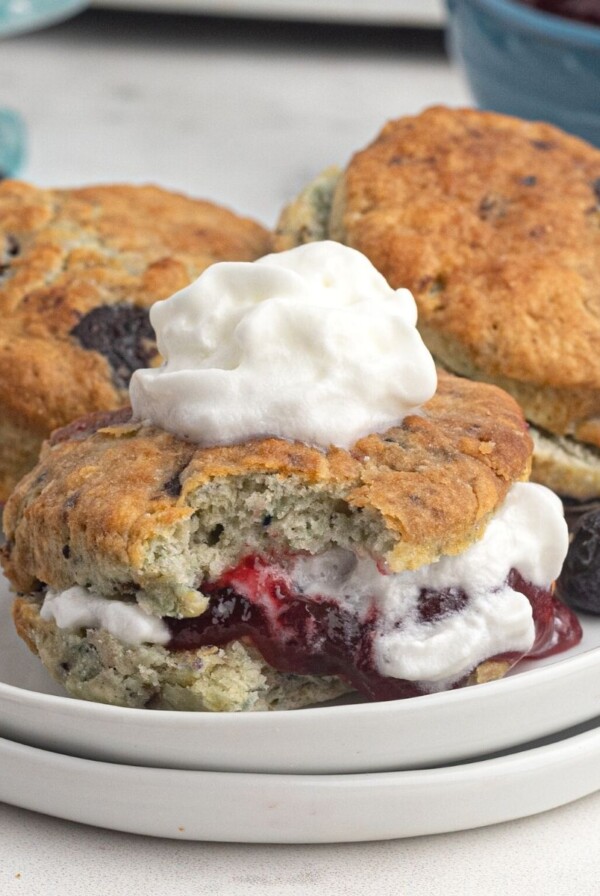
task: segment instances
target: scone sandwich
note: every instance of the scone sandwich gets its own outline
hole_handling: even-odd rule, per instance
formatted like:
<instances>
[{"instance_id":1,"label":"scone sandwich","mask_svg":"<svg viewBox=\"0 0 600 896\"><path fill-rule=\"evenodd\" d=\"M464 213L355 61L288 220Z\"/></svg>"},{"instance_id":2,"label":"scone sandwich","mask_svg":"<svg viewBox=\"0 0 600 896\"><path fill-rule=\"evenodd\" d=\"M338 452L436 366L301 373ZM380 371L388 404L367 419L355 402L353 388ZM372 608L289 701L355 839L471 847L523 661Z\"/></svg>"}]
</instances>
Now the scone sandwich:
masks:
<instances>
[{"instance_id":1,"label":"scone sandwich","mask_svg":"<svg viewBox=\"0 0 600 896\"><path fill-rule=\"evenodd\" d=\"M326 171L282 213L277 244L280 249L315 239L334 238L363 252L394 287L405 286L413 292L419 311L419 330L437 361L453 373L501 386L516 398L530 424L535 447L532 476L564 497L573 516L600 500L600 150L552 126L469 109L439 108L388 123L371 145L354 155L344 171ZM600 566L593 590L598 592Z\"/></svg>"},{"instance_id":2,"label":"scone sandwich","mask_svg":"<svg viewBox=\"0 0 600 896\"><path fill-rule=\"evenodd\" d=\"M215 205L152 187L110 185L68 190L41 190L18 181L0 182L0 473L0 505L21 476L35 464L42 441L50 432L87 412L120 407L127 399L127 389L132 371L158 361L153 331L148 320L148 307L193 281L212 262L226 260L253 260L269 250L269 234L259 225Z\"/></svg>"},{"instance_id":3,"label":"scone sandwich","mask_svg":"<svg viewBox=\"0 0 600 896\"><path fill-rule=\"evenodd\" d=\"M499 388L439 373L415 328L416 306L408 290L393 290L362 254L338 244L324 241L246 263L213 264L194 284L150 310L163 366L135 371L129 391L133 408L86 418L56 432L44 447L38 465L20 483L6 505L4 568L17 594L13 613L19 634L72 695L127 706L230 711L293 708L323 701L353 690L374 701L409 697L500 677L522 657L565 649L581 637L577 619L552 596L552 585L567 550L567 532L559 500L544 487L527 483L532 445L518 404Z\"/></svg>"}]
</instances>

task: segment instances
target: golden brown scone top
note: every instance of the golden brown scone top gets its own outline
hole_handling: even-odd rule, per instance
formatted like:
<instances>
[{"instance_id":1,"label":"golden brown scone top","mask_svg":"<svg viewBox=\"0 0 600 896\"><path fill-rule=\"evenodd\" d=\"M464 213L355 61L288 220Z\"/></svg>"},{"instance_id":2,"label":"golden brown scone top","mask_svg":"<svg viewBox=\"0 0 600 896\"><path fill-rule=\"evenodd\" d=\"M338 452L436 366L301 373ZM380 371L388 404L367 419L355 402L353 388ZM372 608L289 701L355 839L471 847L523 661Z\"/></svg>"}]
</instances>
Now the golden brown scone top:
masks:
<instances>
[{"instance_id":1,"label":"golden brown scone top","mask_svg":"<svg viewBox=\"0 0 600 896\"><path fill-rule=\"evenodd\" d=\"M556 433L570 433L600 446L600 309L600 150L551 126L469 109L438 108L388 123L373 143L353 157L339 184L330 224L330 235L364 252L394 287L408 287L414 293L419 309L419 326L430 348L445 365L464 374L483 378L508 388L521 401L529 418Z\"/></svg>"},{"instance_id":2,"label":"golden brown scone top","mask_svg":"<svg viewBox=\"0 0 600 896\"><path fill-rule=\"evenodd\" d=\"M38 466L21 481L5 507L4 524L7 543L4 559L5 570L17 590L30 592L38 581L65 588L78 580L75 562L118 571L119 575L139 582L144 546L162 530L189 520L194 512L191 494L212 482L268 472L325 490L345 499L352 513L362 507L380 522L377 527L388 534L393 547L386 558L392 570L421 565L446 552L457 553L477 538L513 482L527 477L532 446L520 409L509 396L496 388L440 373L438 393L418 415L407 416L397 428L361 439L350 452L333 447L325 453L300 443L266 439L227 447L201 448L154 427L128 422L126 410L112 420L106 415L85 420L54 435L54 444L47 443Z\"/></svg>"},{"instance_id":3,"label":"golden brown scone top","mask_svg":"<svg viewBox=\"0 0 600 896\"><path fill-rule=\"evenodd\" d=\"M144 309L188 284L213 262L224 260L253 260L271 250L269 234L260 225L217 206L151 186L108 185L68 190L42 190L18 181L0 182L0 407L6 421L44 435L89 411L116 407L127 401L127 382L134 366L149 366L155 355L154 339Z\"/></svg>"}]
</instances>

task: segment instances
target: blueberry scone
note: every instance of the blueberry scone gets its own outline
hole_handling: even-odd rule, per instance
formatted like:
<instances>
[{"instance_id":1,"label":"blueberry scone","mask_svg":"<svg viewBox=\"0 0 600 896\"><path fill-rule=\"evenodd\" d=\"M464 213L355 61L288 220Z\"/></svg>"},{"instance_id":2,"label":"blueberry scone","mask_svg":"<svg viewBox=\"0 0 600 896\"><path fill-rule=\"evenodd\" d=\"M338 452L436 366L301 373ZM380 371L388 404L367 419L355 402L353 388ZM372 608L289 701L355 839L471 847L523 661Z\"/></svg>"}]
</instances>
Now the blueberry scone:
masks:
<instances>
[{"instance_id":1,"label":"blueberry scone","mask_svg":"<svg viewBox=\"0 0 600 896\"><path fill-rule=\"evenodd\" d=\"M493 113L440 107L388 123L370 146L355 154L343 172L332 169L320 176L281 214L277 244L280 249L315 239L334 238L363 252L392 284L411 289L418 305L420 333L437 360L454 373L497 384L517 398L531 424L536 449L533 476L561 493L583 499L600 494L600 150L547 124L527 122Z\"/></svg>"},{"instance_id":2,"label":"blueberry scone","mask_svg":"<svg viewBox=\"0 0 600 896\"><path fill-rule=\"evenodd\" d=\"M364 252L393 285L411 288L419 307L419 330L438 362L457 374L497 384L517 398L530 424L535 447L532 477L565 497L574 518L589 509L600 518L600 459L600 150L552 126L469 109L432 108L417 116L389 122L371 144L355 154L344 171L329 170L317 178L281 215L276 245L285 248L315 239L333 238ZM575 563L586 562L584 542ZM600 565L591 590L598 591Z\"/></svg>"},{"instance_id":3,"label":"blueberry scone","mask_svg":"<svg viewBox=\"0 0 600 896\"><path fill-rule=\"evenodd\" d=\"M437 371L416 330L414 301L406 290L393 291L360 253L334 243L321 243L266 257L253 264L215 264L192 285L150 311L164 365L135 372L130 389L133 409L88 417L54 433L36 466L20 483L6 504L4 568L17 594L13 612L18 632L56 678L76 697L130 706L227 711L294 708L354 691L373 701L409 697L498 678L523 656L564 649L581 637L577 620L551 593L567 549L567 531L559 500L545 487L528 483L532 444L517 402L498 388Z\"/></svg>"},{"instance_id":4,"label":"blueberry scone","mask_svg":"<svg viewBox=\"0 0 600 896\"><path fill-rule=\"evenodd\" d=\"M126 403L128 383L133 370L156 361L156 344L148 319L148 307L194 280L212 262L224 260L253 260L269 250L269 235L260 225L207 202L195 200L151 186L102 186L68 190L42 190L14 180L0 183L0 480L0 503L5 500L14 484L35 462L43 439L52 431L87 412L114 408Z\"/></svg>"}]
</instances>

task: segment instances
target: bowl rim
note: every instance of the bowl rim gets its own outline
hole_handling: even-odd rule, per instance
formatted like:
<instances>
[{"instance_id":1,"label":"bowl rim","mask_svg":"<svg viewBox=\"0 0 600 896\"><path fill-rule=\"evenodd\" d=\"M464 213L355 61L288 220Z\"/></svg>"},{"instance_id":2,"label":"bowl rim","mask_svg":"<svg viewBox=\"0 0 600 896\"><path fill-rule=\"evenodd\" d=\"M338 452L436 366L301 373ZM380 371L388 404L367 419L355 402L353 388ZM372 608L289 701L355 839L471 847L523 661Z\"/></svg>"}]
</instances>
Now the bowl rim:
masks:
<instances>
[{"instance_id":1,"label":"bowl rim","mask_svg":"<svg viewBox=\"0 0 600 896\"><path fill-rule=\"evenodd\" d=\"M566 41L583 47L600 48L600 26L577 21L528 6L518 0L465 0L472 5L480 7L514 25L528 31L562 42ZM451 12L464 0L447 0L447 4Z\"/></svg>"},{"instance_id":2,"label":"bowl rim","mask_svg":"<svg viewBox=\"0 0 600 896\"><path fill-rule=\"evenodd\" d=\"M24 9L12 14L8 12L6 18L0 21L0 37L7 38L43 29L59 23L83 11L89 4L90 0L55 0L54 6L49 6L45 2L39 10L34 3L33 9L29 8L32 4L26 5Z\"/></svg>"}]
</instances>

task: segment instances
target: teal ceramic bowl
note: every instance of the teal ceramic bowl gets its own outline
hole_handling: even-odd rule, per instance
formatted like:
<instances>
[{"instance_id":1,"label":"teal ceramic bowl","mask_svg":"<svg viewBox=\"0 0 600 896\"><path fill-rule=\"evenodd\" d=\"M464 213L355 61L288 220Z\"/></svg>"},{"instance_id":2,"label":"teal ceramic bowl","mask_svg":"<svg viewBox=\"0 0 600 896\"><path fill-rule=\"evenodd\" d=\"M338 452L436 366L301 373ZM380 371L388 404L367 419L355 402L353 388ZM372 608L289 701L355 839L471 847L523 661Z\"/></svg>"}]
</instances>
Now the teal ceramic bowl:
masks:
<instances>
[{"instance_id":1,"label":"teal ceramic bowl","mask_svg":"<svg viewBox=\"0 0 600 896\"><path fill-rule=\"evenodd\" d=\"M74 14L85 7L87 0L0 0L0 36L4 37L45 27L56 23Z\"/></svg>"},{"instance_id":2,"label":"teal ceramic bowl","mask_svg":"<svg viewBox=\"0 0 600 896\"><path fill-rule=\"evenodd\" d=\"M55 23L83 9L87 0L0 0L0 38L42 28ZM19 114L14 109L0 108L0 180L18 175L24 163L26 132L25 125Z\"/></svg>"},{"instance_id":3,"label":"teal ceramic bowl","mask_svg":"<svg viewBox=\"0 0 600 896\"><path fill-rule=\"evenodd\" d=\"M549 121L600 146L600 28L540 11L511 0L447 0L449 46L451 54L463 67L476 102L480 107L528 119Z\"/></svg>"}]
</instances>

